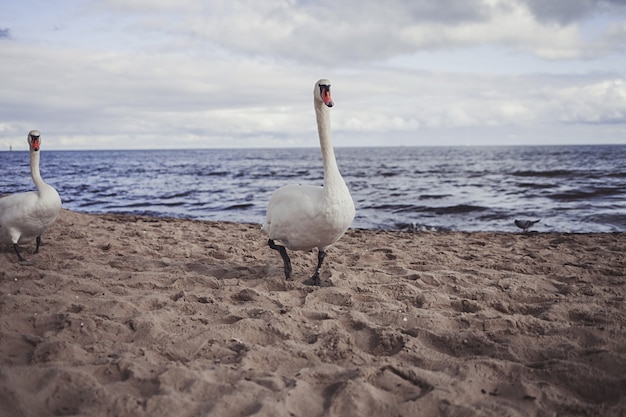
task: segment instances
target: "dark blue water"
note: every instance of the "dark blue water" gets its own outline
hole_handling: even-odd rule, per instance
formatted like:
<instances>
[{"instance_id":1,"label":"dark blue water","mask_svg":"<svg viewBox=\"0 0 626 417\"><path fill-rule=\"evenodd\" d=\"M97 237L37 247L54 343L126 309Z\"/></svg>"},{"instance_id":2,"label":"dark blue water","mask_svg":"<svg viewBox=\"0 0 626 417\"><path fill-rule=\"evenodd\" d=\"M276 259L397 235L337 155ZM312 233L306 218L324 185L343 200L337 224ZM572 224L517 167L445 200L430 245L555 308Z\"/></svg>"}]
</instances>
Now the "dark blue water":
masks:
<instances>
[{"instance_id":1,"label":"dark blue water","mask_svg":"<svg viewBox=\"0 0 626 417\"><path fill-rule=\"evenodd\" d=\"M626 145L598 146L337 148L338 163L355 200L357 215L353 226L360 228L396 230L518 231L513 224L514 218L543 219L532 230L568 232L626 232ZM226 221L262 223L267 202L273 190L288 183L322 184L321 158L319 148L302 149L175 150L131 151L43 151L41 161L42 176L59 191L65 208L87 213L126 213ZM0 152L0 195L33 189L27 152Z\"/></svg>"}]
</instances>

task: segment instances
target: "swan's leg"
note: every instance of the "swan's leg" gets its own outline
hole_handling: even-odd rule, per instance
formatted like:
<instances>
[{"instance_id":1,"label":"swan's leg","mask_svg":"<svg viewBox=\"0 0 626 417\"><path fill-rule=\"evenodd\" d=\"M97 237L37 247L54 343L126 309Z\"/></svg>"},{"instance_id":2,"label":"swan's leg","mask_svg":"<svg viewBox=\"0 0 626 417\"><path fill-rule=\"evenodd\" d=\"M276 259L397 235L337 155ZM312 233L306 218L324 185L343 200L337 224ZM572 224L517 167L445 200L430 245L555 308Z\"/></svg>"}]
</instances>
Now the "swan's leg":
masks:
<instances>
[{"instance_id":1,"label":"swan's leg","mask_svg":"<svg viewBox=\"0 0 626 417\"><path fill-rule=\"evenodd\" d=\"M321 267L324 259L326 255L325 251L324 251L320 249L318 252L318 263L314 273L312 277L311 278L313 285L320 286L320 279Z\"/></svg>"},{"instance_id":2,"label":"swan's leg","mask_svg":"<svg viewBox=\"0 0 626 417\"><path fill-rule=\"evenodd\" d=\"M19 251L17 243L13 245L14 250L17 255L20 262L25 262L25 260L21 255Z\"/></svg>"},{"instance_id":3,"label":"swan's leg","mask_svg":"<svg viewBox=\"0 0 626 417\"><path fill-rule=\"evenodd\" d=\"M41 236L37 236L36 239L36 248L33 254L37 254L39 252L39 248L41 243Z\"/></svg>"},{"instance_id":4,"label":"swan's leg","mask_svg":"<svg viewBox=\"0 0 626 417\"><path fill-rule=\"evenodd\" d=\"M283 259L284 265L284 271L286 280L290 280L292 275L292 268L290 260L285 247L280 245L276 245L272 239L269 239L268 242L269 247L278 251Z\"/></svg>"}]
</instances>

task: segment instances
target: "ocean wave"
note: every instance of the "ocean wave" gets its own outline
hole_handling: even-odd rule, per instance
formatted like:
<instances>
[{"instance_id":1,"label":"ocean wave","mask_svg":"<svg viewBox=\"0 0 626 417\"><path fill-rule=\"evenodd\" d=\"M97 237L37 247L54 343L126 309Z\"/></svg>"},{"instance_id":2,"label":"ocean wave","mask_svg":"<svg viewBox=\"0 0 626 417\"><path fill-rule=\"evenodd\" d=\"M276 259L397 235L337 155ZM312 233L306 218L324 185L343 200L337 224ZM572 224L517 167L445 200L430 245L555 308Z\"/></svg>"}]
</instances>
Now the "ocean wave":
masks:
<instances>
[{"instance_id":1,"label":"ocean wave","mask_svg":"<svg viewBox=\"0 0 626 417\"><path fill-rule=\"evenodd\" d=\"M449 229L442 227L433 226L416 222L407 223L405 222L394 222L394 230L413 232L421 232L428 231L432 232L443 231L449 231Z\"/></svg>"},{"instance_id":2,"label":"ocean wave","mask_svg":"<svg viewBox=\"0 0 626 417\"><path fill-rule=\"evenodd\" d=\"M435 200L447 198L452 197L452 195L450 194L421 194L419 197L420 200Z\"/></svg>"},{"instance_id":3,"label":"ocean wave","mask_svg":"<svg viewBox=\"0 0 626 417\"><path fill-rule=\"evenodd\" d=\"M560 177L572 177L574 171L566 170L538 170L540 171L532 170L525 170L521 171L515 171L511 173L511 175L521 177L545 177L549 178Z\"/></svg>"},{"instance_id":4,"label":"ocean wave","mask_svg":"<svg viewBox=\"0 0 626 417\"><path fill-rule=\"evenodd\" d=\"M480 212L484 211L489 210L489 208L480 206L464 204L457 205L440 207L429 207L424 211L431 212L437 214L460 214L476 212Z\"/></svg>"},{"instance_id":5,"label":"ocean wave","mask_svg":"<svg viewBox=\"0 0 626 417\"><path fill-rule=\"evenodd\" d=\"M231 210L245 210L250 209L255 207L255 204L251 203L244 203L240 204L235 204L221 208L224 210L230 211Z\"/></svg>"},{"instance_id":6,"label":"ocean wave","mask_svg":"<svg viewBox=\"0 0 626 417\"><path fill-rule=\"evenodd\" d=\"M518 232L512 222L515 217L543 219L536 227L537 231L589 232L626 231L626 168L626 145L608 146L515 147L349 148L336 148L338 164L354 199L357 211L354 227L393 230L481 230ZM159 151L47 151L42 156L42 176L59 191L65 208L92 213L121 213L187 217L204 220L262 222L269 198L274 190L289 183L323 184L323 172L319 152L308 149L261 150L257 149ZM0 152L0 164L9 175L0 176L0 194L34 190L28 167L28 153Z\"/></svg>"},{"instance_id":7,"label":"ocean wave","mask_svg":"<svg viewBox=\"0 0 626 417\"><path fill-rule=\"evenodd\" d=\"M463 204L448 206L431 206L407 204L381 204L379 205L372 205L360 207L364 209L371 209L375 210L388 211L395 214L406 213L423 213L446 214L458 214L487 211L488 208L482 206Z\"/></svg>"},{"instance_id":8,"label":"ocean wave","mask_svg":"<svg viewBox=\"0 0 626 417\"><path fill-rule=\"evenodd\" d=\"M619 195L624 195L626 198L626 194L623 187L616 188L606 187L600 187L602 188L586 189L574 189L559 193L555 193L547 194L548 197L554 200L561 201L590 200Z\"/></svg>"},{"instance_id":9,"label":"ocean wave","mask_svg":"<svg viewBox=\"0 0 626 417\"><path fill-rule=\"evenodd\" d=\"M196 190L189 190L185 191L172 193L167 193L160 196L159 197L159 198L164 199L168 199L183 198L188 197L191 195L195 194Z\"/></svg>"},{"instance_id":10,"label":"ocean wave","mask_svg":"<svg viewBox=\"0 0 626 417\"><path fill-rule=\"evenodd\" d=\"M516 185L521 188L540 189L547 189L554 188L558 186L558 184L550 183L540 183L520 182L522 183L517 183Z\"/></svg>"}]
</instances>

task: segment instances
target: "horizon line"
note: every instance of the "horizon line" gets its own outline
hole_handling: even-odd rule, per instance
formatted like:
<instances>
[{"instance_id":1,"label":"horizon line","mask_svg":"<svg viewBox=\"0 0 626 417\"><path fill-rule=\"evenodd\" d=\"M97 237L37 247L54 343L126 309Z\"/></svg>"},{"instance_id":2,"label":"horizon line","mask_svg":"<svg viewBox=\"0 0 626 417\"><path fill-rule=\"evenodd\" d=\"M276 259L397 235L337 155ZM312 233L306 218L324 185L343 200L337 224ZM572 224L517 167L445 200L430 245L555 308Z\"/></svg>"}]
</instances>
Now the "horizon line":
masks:
<instances>
[{"instance_id":1,"label":"horizon line","mask_svg":"<svg viewBox=\"0 0 626 417\"><path fill-rule=\"evenodd\" d=\"M447 145L428 144L412 145L386 145L334 146L335 149L352 149L375 148L434 148L438 147L445 148L468 148L479 147L483 148L490 147L547 147L570 146L625 146L626 142L622 143L610 143L559 143L537 144L469 144ZM267 147L252 147L192 147L170 148L165 147L145 148L56 148L46 149L42 151L65 151L70 152L93 151L174 151L211 150L269 150L292 149L319 149L319 146L289 146ZM10 149L0 149L0 151L5 153L30 151L26 148L13 149L11 146Z\"/></svg>"}]
</instances>

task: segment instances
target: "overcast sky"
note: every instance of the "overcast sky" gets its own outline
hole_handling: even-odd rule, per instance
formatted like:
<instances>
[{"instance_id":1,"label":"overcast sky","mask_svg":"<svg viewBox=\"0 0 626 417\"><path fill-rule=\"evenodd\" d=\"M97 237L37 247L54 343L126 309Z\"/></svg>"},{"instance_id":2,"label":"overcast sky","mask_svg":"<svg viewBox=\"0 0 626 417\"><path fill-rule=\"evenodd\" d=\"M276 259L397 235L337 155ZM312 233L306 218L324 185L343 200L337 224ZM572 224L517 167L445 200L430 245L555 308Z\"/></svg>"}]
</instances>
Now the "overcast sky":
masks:
<instances>
[{"instance_id":1,"label":"overcast sky","mask_svg":"<svg viewBox=\"0 0 626 417\"><path fill-rule=\"evenodd\" d=\"M320 78L330 78L335 106L332 110L334 146L534 144L565 144L626 143L626 0L211 0L67 0L0 0L0 149L26 149L26 133L33 128L42 131L44 149L117 149L318 146L312 99L313 84Z\"/></svg>"}]
</instances>

